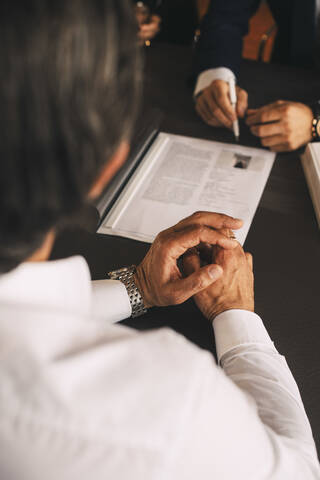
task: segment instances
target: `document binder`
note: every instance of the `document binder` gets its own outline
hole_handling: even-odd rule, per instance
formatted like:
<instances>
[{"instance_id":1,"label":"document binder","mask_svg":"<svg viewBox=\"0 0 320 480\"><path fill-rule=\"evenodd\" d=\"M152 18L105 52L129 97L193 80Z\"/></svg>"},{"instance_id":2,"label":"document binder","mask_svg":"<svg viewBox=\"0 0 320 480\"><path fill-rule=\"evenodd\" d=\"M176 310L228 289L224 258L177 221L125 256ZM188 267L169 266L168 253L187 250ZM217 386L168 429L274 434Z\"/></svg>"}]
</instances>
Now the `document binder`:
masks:
<instances>
[{"instance_id":1,"label":"document binder","mask_svg":"<svg viewBox=\"0 0 320 480\"><path fill-rule=\"evenodd\" d=\"M130 178L148 151L160 131L160 127L163 116L160 110L154 109L141 114L137 122L139 126L134 133L129 157L123 166L111 181L107 188L95 203L99 216L98 228L99 228L105 217L111 209L115 202L122 192Z\"/></svg>"}]
</instances>

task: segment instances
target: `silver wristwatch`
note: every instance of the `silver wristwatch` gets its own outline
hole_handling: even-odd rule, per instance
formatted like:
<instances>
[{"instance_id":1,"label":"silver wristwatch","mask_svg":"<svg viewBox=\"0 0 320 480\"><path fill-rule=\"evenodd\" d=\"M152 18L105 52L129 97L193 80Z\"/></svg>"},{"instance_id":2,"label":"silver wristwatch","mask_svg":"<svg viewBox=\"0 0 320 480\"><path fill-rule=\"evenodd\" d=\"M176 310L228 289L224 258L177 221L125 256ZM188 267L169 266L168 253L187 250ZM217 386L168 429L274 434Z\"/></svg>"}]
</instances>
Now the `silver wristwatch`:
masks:
<instances>
[{"instance_id":1,"label":"silver wristwatch","mask_svg":"<svg viewBox=\"0 0 320 480\"><path fill-rule=\"evenodd\" d=\"M134 275L136 272L136 266L132 265L134 266L129 267L125 267L108 273L109 278L113 280L118 280L122 282L125 286L129 297L132 310L132 317L135 318L140 316L146 313L147 309L145 308L143 300L140 292L136 284L135 285Z\"/></svg>"}]
</instances>

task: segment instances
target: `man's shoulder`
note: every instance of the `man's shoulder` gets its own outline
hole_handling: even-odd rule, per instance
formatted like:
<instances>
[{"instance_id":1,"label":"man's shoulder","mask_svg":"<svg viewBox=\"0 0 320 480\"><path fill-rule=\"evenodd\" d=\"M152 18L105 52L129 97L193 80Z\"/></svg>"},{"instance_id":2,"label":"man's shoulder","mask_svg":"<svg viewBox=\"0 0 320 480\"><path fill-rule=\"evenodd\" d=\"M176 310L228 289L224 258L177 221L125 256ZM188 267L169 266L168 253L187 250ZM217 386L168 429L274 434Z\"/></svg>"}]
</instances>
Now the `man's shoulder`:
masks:
<instances>
[{"instance_id":1,"label":"man's shoulder","mask_svg":"<svg viewBox=\"0 0 320 480\"><path fill-rule=\"evenodd\" d=\"M103 403L103 407L96 409L104 412L106 423L114 426L116 432L121 431L124 425L127 434L131 435L143 443L148 438L165 444L177 428L180 421L189 416L194 398L211 368L214 376L216 367L212 355L189 342L182 336L167 328L158 330L141 333L129 337L110 350L111 359L114 355L114 366L107 369L105 389L96 400Z\"/></svg>"},{"instance_id":2,"label":"man's shoulder","mask_svg":"<svg viewBox=\"0 0 320 480\"><path fill-rule=\"evenodd\" d=\"M160 432L164 424L170 425L181 410L181 404L197 387L201 375L204 371L204 365L214 370L214 360L211 354L202 350L188 341L182 336L167 328L140 333L127 327L117 326L98 328L89 324L78 324L79 329L61 341L66 347L56 350L54 356L45 358L32 354L29 349L24 353L20 352L19 357L24 360L20 366L18 357L12 359L15 378L11 379L17 386L16 395L11 399L2 397L2 405L11 410L14 402L20 414L26 412L38 422L47 418L58 420L60 425L76 425L80 422L91 429L105 431L105 427L121 431L125 424L127 431L138 432L142 439L147 431L154 429ZM28 389L19 400L19 380L22 371L33 380ZM34 403L41 406L33 412Z\"/></svg>"},{"instance_id":3,"label":"man's shoulder","mask_svg":"<svg viewBox=\"0 0 320 480\"><path fill-rule=\"evenodd\" d=\"M6 438L16 438L16 424L18 420L23 449L27 447L22 438L32 438L32 442L47 445L54 437L58 454L65 444L76 444L80 441L91 447L99 445L121 454L119 458L119 470L126 455L139 459L140 452L148 452L152 464L154 458L162 459L178 431L192 415L192 408L206 365L209 369L215 367L212 356L189 342L182 336L166 328L140 333L126 327L116 326L98 328L89 324L78 324L78 330L65 336L63 331L59 329L62 339L53 356L46 356L44 352L32 354L32 348L21 349L19 354L13 352L11 362L9 354L1 367L3 381L0 391L0 405L7 425L0 437Z\"/></svg>"}]
</instances>

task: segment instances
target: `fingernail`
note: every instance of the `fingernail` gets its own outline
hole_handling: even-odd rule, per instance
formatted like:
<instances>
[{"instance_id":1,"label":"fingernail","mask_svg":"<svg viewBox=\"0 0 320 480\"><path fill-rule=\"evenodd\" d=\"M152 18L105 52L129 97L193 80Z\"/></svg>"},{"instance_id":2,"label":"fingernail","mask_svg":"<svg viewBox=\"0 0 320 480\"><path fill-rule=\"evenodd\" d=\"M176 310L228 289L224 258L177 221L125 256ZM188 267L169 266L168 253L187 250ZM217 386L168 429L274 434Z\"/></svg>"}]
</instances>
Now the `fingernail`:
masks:
<instances>
[{"instance_id":1,"label":"fingernail","mask_svg":"<svg viewBox=\"0 0 320 480\"><path fill-rule=\"evenodd\" d=\"M216 265L211 265L209 269L209 276L210 276L212 280L216 280L216 279L220 278L222 271L221 267L220 267Z\"/></svg>"}]
</instances>

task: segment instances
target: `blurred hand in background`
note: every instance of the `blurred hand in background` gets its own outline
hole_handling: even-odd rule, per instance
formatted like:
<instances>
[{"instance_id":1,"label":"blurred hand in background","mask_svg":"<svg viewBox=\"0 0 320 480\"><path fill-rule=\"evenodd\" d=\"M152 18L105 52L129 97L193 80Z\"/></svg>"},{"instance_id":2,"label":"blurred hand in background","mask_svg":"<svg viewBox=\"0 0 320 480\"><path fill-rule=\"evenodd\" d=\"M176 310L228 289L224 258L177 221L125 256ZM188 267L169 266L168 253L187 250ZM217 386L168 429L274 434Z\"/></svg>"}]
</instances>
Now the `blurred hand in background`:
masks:
<instances>
[{"instance_id":1,"label":"blurred hand in background","mask_svg":"<svg viewBox=\"0 0 320 480\"><path fill-rule=\"evenodd\" d=\"M139 30L138 37L141 41L142 44L147 41L152 40L160 31L161 21L161 17L156 14L152 14L149 7L145 3L141 2L137 2L135 7L135 11L137 20L139 26Z\"/></svg>"}]
</instances>

